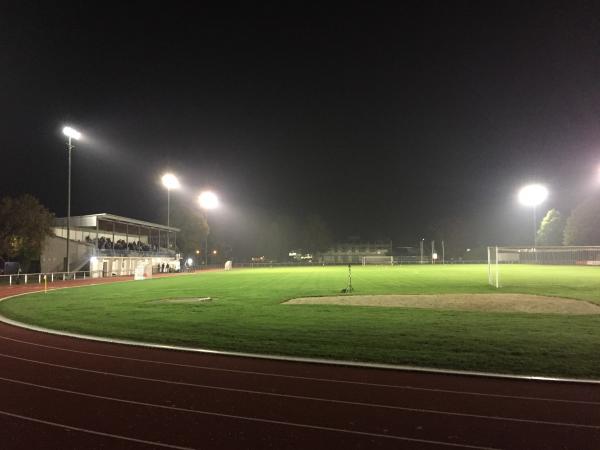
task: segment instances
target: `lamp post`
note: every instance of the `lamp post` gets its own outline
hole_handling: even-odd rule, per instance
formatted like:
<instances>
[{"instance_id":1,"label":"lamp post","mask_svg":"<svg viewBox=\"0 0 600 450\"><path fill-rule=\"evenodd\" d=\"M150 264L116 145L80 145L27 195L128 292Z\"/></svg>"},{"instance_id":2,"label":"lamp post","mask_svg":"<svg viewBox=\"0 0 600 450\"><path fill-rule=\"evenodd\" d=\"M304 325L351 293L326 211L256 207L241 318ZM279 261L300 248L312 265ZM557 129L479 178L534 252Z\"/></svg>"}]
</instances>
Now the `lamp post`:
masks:
<instances>
[{"instance_id":1,"label":"lamp post","mask_svg":"<svg viewBox=\"0 0 600 450\"><path fill-rule=\"evenodd\" d=\"M544 202L548 196L548 191L545 186L538 184L532 184L522 187L518 194L519 202L523 205L532 207L533 215L533 238L534 250L537 245L537 219L536 214L537 206Z\"/></svg>"},{"instance_id":2,"label":"lamp post","mask_svg":"<svg viewBox=\"0 0 600 450\"><path fill-rule=\"evenodd\" d=\"M167 189L167 225L169 229L167 232L167 252L170 247L170 193L171 189L179 189L180 185L179 181L175 175L171 173L167 173L162 176L162 182L163 186Z\"/></svg>"},{"instance_id":3,"label":"lamp post","mask_svg":"<svg viewBox=\"0 0 600 450\"><path fill-rule=\"evenodd\" d=\"M81 133L69 126L65 126L62 130L63 134L68 138L67 144L68 154L68 181L67 216L67 230L66 253L66 269L67 275L70 271L70 227L71 205L71 167L72 151L74 147L72 143L72 139L79 140L81 137Z\"/></svg>"},{"instance_id":4,"label":"lamp post","mask_svg":"<svg viewBox=\"0 0 600 450\"><path fill-rule=\"evenodd\" d=\"M200 207L206 211L210 210L215 209L219 206L219 201L217 196L214 192L210 191L204 191L199 194L198 200ZM205 238L205 265L208 266L208 231ZM208 219L207 222L208 225Z\"/></svg>"}]
</instances>

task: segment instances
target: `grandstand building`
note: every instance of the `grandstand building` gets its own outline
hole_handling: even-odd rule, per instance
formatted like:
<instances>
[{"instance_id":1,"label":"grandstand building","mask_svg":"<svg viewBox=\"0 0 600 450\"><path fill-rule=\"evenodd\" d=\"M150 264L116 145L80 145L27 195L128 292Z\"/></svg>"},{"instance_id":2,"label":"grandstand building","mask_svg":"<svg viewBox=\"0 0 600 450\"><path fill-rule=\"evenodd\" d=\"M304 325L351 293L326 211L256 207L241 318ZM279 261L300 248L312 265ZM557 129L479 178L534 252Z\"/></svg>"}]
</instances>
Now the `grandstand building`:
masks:
<instances>
[{"instance_id":1,"label":"grandstand building","mask_svg":"<svg viewBox=\"0 0 600 450\"><path fill-rule=\"evenodd\" d=\"M163 271L167 266L172 271L178 271L180 267L180 259L176 245L177 228L110 214L104 213L70 217L70 272L89 271L91 277L103 277L133 274L136 266L140 263L152 266L153 272ZM53 225L54 236L47 238L40 259L42 273L60 272L66 269L66 249L67 235L66 218L56 218Z\"/></svg>"}]
</instances>

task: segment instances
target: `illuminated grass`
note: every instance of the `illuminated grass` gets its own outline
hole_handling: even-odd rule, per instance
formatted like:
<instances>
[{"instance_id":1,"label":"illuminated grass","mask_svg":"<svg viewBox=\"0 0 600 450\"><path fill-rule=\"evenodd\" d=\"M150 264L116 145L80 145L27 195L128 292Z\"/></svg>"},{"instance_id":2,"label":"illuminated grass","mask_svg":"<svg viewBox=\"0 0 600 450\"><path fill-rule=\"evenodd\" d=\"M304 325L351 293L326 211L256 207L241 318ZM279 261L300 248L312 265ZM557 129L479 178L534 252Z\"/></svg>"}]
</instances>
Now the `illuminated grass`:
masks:
<instances>
[{"instance_id":1,"label":"illuminated grass","mask_svg":"<svg viewBox=\"0 0 600 450\"><path fill-rule=\"evenodd\" d=\"M0 303L0 313L14 319L46 327L90 334L161 343L237 351L377 362L470 370L600 378L600 317L428 310L408 308L386 308L279 304L289 298L337 294L346 284L347 267L316 267L242 270L75 288L20 297ZM497 291L487 285L487 265L353 267L353 284L356 294L481 293ZM600 267L504 266L502 270L503 291L568 297L600 303ZM212 297L210 302L172 303L156 301L162 299Z\"/></svg>"}]
</instances>

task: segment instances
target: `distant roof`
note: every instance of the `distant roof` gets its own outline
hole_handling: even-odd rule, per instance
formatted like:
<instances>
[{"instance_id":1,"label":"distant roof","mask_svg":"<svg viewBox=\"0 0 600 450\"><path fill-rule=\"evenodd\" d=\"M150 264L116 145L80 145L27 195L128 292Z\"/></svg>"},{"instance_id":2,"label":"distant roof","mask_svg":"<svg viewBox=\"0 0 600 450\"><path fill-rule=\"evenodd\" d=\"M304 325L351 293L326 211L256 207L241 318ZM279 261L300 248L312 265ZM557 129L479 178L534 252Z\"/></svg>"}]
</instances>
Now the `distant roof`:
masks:
<instances>
[{"instance_id":1,"label":"distant roof","mask_svg":"<svg viewBox=\"0 0 600 450\"><path fill-rule=\"evenodd\" d=\"M169 227L165 225L144 221L106 213L99 213L97 214L93 214L78 216L71 216L70 221L72 226L85 227L96 227L97 221L103 221L120 223L124 224L142 226L148 228L160 229L161 230L178 232L181 229L174 227ZM57 218L53 221L55 226L66 226L66 216L61 218Z\"/></svg>"}]
</instances>

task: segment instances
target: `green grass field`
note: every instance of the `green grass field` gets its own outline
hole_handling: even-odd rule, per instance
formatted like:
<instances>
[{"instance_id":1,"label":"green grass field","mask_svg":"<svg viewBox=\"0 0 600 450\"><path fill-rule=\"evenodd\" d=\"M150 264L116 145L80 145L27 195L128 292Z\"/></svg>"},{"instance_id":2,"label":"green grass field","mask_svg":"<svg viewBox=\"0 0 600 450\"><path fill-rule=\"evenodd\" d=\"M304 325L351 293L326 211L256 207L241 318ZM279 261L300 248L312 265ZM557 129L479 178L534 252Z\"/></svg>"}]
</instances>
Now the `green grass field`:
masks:
<instances>
[{"instance_id":1,"label":"green grass field","mask_svg":"<svg viewBox=\"0 0 600 450\"><path fill-rule=\"evenodd\" d=\"M152 342L235 351L314 357L520 374L552 375L600 378L600 315L579 316L551 314L497 313L399 308L308 305L280 305L283 301L296 297L338 294L346 285L347 267L315 267L242 270L206 273L142 281L108 284L27 295L0 303L0 313L13 319L46 327L101 336L108 336ZM435 266L353 267L354 294L488 293L497 291L487 285L487 265L439 265ZM503 291L566 297L600 304L600 267L502 266ZM212 297L209 303L166 303L159 300L183 297Z\"/></svg>"}]
</instances>

